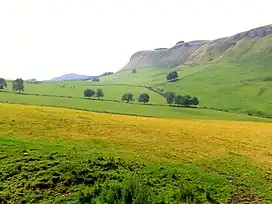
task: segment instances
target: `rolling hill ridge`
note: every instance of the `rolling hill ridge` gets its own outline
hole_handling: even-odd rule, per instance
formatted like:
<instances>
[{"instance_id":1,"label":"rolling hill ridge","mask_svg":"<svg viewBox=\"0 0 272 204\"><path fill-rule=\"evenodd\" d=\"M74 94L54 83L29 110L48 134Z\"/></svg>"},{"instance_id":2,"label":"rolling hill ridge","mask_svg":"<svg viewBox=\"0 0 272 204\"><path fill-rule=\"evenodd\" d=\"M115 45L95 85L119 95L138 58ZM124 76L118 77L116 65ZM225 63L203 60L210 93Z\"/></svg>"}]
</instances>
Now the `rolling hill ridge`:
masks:
<instances>
[{"instance_id":1,"label":"rolling hill ridge","mask_svg":"<svg viewBox=\"0 0 272 204\"><path fill-rule=\"evenodd\" d=\"M158 67L173 67L184 64L187 65L191 65L211 63L217 62L220 60L235 61L237 56L239 56L239 60L247 61L253 59L250 57L258 57L267 58L272 56L272 42L271 38L272 30L272 24L257 28L234 35L235 36L226 37L210 41L204 40L199 40L188 42L181 41L171 48L160 48L153 50L146 50L137 52L131 56L130 60L123 70L135 68Z\"/></svg>"},{"instance_id":2,"label":"rolling hill ridge","mask_svg":"<svg viewBox=\"0 0 272 204\"><path fill-rule=\"evenodd\" d=\"M181 95L190 95L197 96L200 100L200 106L204 107L213 108L259 116L272 117L272 96L271 92L272 88L272 24L266 26L260 27L231 36L211 41L202 40L187 42L181 41L171 48L159 48L154 50L150 50L137 52L131 57L129 63L118 72L111 76L101 77L101 83L110 85L115 84L120 84L148 86L159 93L174 92ZM166 80L167 73L177 71L179 75L179 79L173 83ZM136 73L132 73L132 69L136 69Z\"/></svg>"}]
</instances>

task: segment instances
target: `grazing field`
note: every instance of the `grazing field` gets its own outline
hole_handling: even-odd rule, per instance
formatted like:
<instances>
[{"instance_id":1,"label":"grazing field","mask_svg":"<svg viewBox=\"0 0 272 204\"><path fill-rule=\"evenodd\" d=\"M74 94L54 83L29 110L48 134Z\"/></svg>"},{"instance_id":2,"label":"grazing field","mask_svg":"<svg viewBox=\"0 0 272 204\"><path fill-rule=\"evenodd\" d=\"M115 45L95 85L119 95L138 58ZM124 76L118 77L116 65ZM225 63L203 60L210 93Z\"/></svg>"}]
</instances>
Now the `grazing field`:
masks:
<instances>
[{"instance_id":1,"label":"grazing field","mask_svg":"<svg viewBox=\"0 0 272 204\"><path fill-rule=\"evenodd\" d=\"M63 96L80 97L84 97L84 90L88 88L95 90L99 88L103 89L105 96L104 98L108 100L115 100L120 101L123 94L127 92L133 93L136 104L138 99L138 98L141 93L145 93L149 94L150 98L150 103L157 104L166 104L166 101L164 97L146 88L142 87L131 86L121 85L105 85L88 81L84 81L78 80L80 81L74 81L52 82L45 82L37 84L25 83L25 93L46 95ZM7 91L12 91L12 85L9 81Z\"/></svg>"},{"instance_id":2,"label":"grazing field","mask_svg":"<svg viewBox=\"0 0 272 204\"><path fill-rule=\"evenodd\" d=\"M58 108L7 104L0 104L1 116L0 121L0 182L0 202L26 203L65 203L69 202L74 203L124 203L199 203L216 200L223 203L257 203L261 202L268 203L272 201L271 191L272 187L270 173L272 165L271 161L272 129L270 123L220 121L159 119L94 113Z\"/></svg>"},{"instance_id":3,"label":"grazing field","mask_svg":"<svg viewBox=\"0 0 272 204\"><path fill-rule=\"evenodd\" d=\"M264 61L264 64L259 64L254 61L239 63L240 62L230 63L223 60L218 63L193 66L187 66L183 65L175 68L147 68L137 69L136 73L132 73L132 70L122 70L114 74L100 78L100 82L82 81L44 82L36 84L25 83L25 94L38 94L37 98L28 95L28 99L22 96L11 95L7 93L0 93L0 100L15 103L25 103L39 105L38 104L59 106L92 110L96 111L126 114L132 114L157 117L176 118L222 119L221 115L227 115L224 113L213 114L213 111L205 111L205 117L202 117L204 111L187 110L178 110L177 108L144 106L134 105L136 106L104 102L91 102L87 105L87 101L79 100L79 98L84 98L83 93L86 88L95 89L102 88L105 95L104 99L110 101L120 102L123 94L129 92L134 93L134 100L133 104L138 104L138 98L141 93L146 93L150 96L150 100L149 104L162 105L167 105L165 99L162 95L167 92L175 92L176 94L196 96L200 101L200 107L212 109L218 109L230 112L235 112L241 114L261 117L272 118L272 96L271 92L272 86L272 73L271 64L269 60ZM172 82L166 82L166 74L176 70L179 74L179 80ZM53 97L41 98L41 95L50 95L74 98L69 100ZM12 85L9 81L7 91L11 92ZM245 116L239 116L241 118L248 118ZM229 120L237 120L230 117ZM183 112L189 113L183 115Z\"/></svg>"},{"instance_id":4,"label":"grazing field","mask_svg":"<svg viewBox=\"0 0 272 204\"><path fill-rule=\"evenodd\" d=\"M271 119L264 118L251 116L246 115L213 110L197 108L187 108L171 107L164 105L158 106L158 105L128 104L124 102L118 102L98 100L92 100L80 98L72 98L60 97L28 95L14 93L0 92L0 101L7 103L20 104L28 104L48 106L66 107L67 108L86 110L90 111L99 112L121 114L164 118L176 118L199 119L208 119L227 120L250 121L271 122Z\"/></svg>"},{"instance_id":5,"label":"grazing field","mask_svg":"<svg viewBox=\"0 0 272 204\"><path fill-rule=\"evenodd\" d=\"M236 112L252 114L252 115L261 116L272 117L272 96L271 92L272 88L272 65L268 57L267 60L259 63L252 61L253 62L229 63L222 61L219 63L194 66L182 66L170 69L164 68L146 68L138 69L136 74L132 74L130 70L121 71L113 75L101 78L100 83L111 84L122 83L152 86L155 89L164 92L174 92L183 95L189 94L198 97L200 101L200 105L205 107L225 109ZM167 82L165 78L167 74L172 71L177 71L179 74L179 80L172 82Z\"/></svg>"}]
</instances>

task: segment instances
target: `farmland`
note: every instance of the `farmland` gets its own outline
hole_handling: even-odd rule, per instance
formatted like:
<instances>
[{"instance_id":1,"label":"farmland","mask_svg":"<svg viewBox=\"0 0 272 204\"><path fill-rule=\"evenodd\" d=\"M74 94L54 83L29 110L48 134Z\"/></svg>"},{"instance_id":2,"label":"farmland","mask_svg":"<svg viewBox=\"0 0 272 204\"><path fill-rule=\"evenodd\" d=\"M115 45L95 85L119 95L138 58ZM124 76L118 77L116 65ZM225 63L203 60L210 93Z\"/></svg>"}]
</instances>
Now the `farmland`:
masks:
<instances>
[{"instance_id":1,"label":"farmland","mask_svg":"<svg viewBox=\"0 0 272 204\"><path fill-rule=\"evenodd\" d=\"M131 74L131 70L127 70L119 72L114 75L101 78L101 83L109 84L114 83L127 83L140 85L151 86L156 90L163 90L164 93L171 91L185 95L187 94L196 96L200 99L201 105L206 107L224 109L240 113L247 113L259 116L272 116L272 108L271 104L272 98L271 90L272 86L271 80L272 72L271 66L267 66L263 67L262 64L241 64L220 62L222 63L193 66L189 67L183 65L172 69L154 68L149 68L139 69L136 74ZM172 82L168 82L164 79L167 73L172 71L177 71L179 74L179 80Z\"/></svg>"},{"instance_id":2,"label":"farmland","mask_svg":"<svg viewBox=\"0 0 272 204\"><path fill-rule=\"evenodd\" d=\"M267 91L270 82L266 82L266 87L261 97L256 98L252 96L252 100L249 105L247 98L243 99L245 104L241 104L244 111L227 107L233 102L231 96L223 101L218 97L212 99L214 100L208 101L212 96L208 94L202 95L204 90L213 90L213 86L204 86L196 82L194 85L185 85L190 83L189 79L199 73L203 73L211 68L206 66L198 67L191 67L183 67L172 69L178 71L180 75L180 79L176 82L169 83L165 82L166 69L141 69L135 74L131 73L131 70L119 72L113 75L100 78L100 82L84 81L43 82L37 84L25 83L25 91L21 94L12 93L12 86L11 81L8 81L8 85L6 90L0 92L0 101L7 103L34 104L35 105L54 106L70 108L109 113L155 117L168 118L208 119L229 120L264 121L271 121L268 119L249 115L260 115L246 109L247 105L254 109L254 104L259 108L267 110L264 115L270 117L269 110L270 105L259 107L258 104L263 100L269 101L270 97ZM168 91L173 91L179 94L193 94L200 97L200 108L187 108L169 107L166 103L166 101L162 94ZM87 88L95 90L99 88L103 89L105 96L100 100L88 100L84 97L83 92ZM134 102L128 104L121 102L121 95L127 92L131 92L134 96ZM142 93L147 93L150 97L149 104L143 105L137 102L138 96ZM259 91L257 86L253 86L249 88L254 95L253 90ZM185 92L187 86L191 90L195 90L195 92ZM227 95L221 89L222 97L227 97ZM209 106L209 104L217 102L218 100L218 105ZM234 106L238 106L237 95ZM213 109L219 109L224 111L211 110ZM186 84L182 83L188 79ZM154 90L149 90L150 86ZM204 102L209 101L209 103Z\"/></svg>"},{"instance_id":3,"label":"farmland","mask_svg":"<svg viewBox=\"0 0 272 204\"><path fill-rule=\"evenodd\" d=\"M1 101L6 103L29 104L48 106L62 107L74 109L78 109L99 112L131 115L146 116L150 117L169 118L206 119L231 120L252 121L256 121L271 122L271 119L269 119L258 117L250 116L242 114L231 113L220 111L206 109L194 108L184 108L164 106L151 105L135 104L119 102L98 100L93 100L78 98L44 96L28 95L12 93L1 92Z\"/></svg>"},{"instance_id":4,"label":"farmland","mask_svg":"<svg viewBox=\"0 0 272 204\"><path fill-rule=\"evenodd\" d=\"M270 123L218 121L160 119L94 113L58 108L5 104L0 104L0 111L2 115L0 121L1 126L0 133L1 179L2 183L0 197L1 201L38 203L36 202L86 202L92 199L98 202L108 202L113 199L119 202L123 199L129 199L128 192L132 194L133 199L142 203L157 202L205 202L207 198L207 193L214 199L221 202L244 202L249 199L253 202L270 202L272 198L269 191L272 187L269 181L270 177L269 172L272 166L271 159L272 131Z\"/></svg>"},{"instance_id":5,"label":"farmland","mask_svg":"<svg viewBox=\"0 0 272 204\"><path fill-rule=\"evenodd\" d=\"M103 84L94 83L89 81L66 81L61 82L45 82L38 84L25 83L25 93L35 94L48 95L61 96L80 97L84 97L83 93L84 89L88 88L93 89L102 88L105 94L105 100L116 100L120 101L122 94L129 92L133 93L135 96L135 100L141 93L145 92L149 94L151 99L150 103L162 104L166 104L164 97L147 89L143 87L131 86L121 85L117 85L103 86ZM12 91L12 87L11 82L9 82L7 91ZM61 87L63 84L64 88Z\"/></svg>"}]
</instances>

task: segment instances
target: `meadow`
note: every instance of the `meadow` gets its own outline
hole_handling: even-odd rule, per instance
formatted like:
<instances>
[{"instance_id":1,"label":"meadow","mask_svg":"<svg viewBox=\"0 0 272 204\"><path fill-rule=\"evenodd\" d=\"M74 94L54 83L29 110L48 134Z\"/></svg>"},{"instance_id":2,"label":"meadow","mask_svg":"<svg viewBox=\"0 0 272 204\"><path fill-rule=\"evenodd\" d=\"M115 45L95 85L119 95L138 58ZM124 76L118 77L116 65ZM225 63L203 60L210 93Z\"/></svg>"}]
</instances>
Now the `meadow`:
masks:
<instances>
[{"instance_id":1,"label":"meadow","mask_svg":"<svg viewBox=\"0 0 272 204\"><path fill-rule=\"evenodd\" d=\"M51 82L44 82L36 84L29 83L25 83L25 93L50 95L59 96L84 97L84 90L88 88L95 90L99 88L102 88L105 95L104 99L109 100L115 100L120 101L121 97L124 93L129 92L133 93L134 97L137 103L138 96L142 93L146 93L150 95L150 103L161 104L166 104L164 97L144 87L131 86L127 85L110 85L110 86L97 83L94 83L90 81L82 81L73 81ZM9 80L7 91L12 92L12 84ZM61 86L65 86L65 88L61 88Z\"/></svg>"},{"instance_id":2,"label":"meadow","mask_svg":"<svg viewBox=\"0 0 272 204\"><path fill-rule=\"evenodd\" d=\"M101 78L101 83L109 84L114 83L125 83L149 86L162 93L169 92L174 92L183 95L187 94L199 97L201 107L214 108L228 110L233 112L242 113L259 116L272 117L272 96L271 92L272 84L271 78L272 74L271 64L267 63L259 64L251 62L231 63L223 61L219 63L193 66L184 66L184 65L174 68L146 68L138 69L136 74L132 74L130 69L119 72L114 75ZM167 73L172 71L177 71L179 74L179 80L172 82L167 82L165 78Z\"/></svg>"},{"instance_id":3,"label":"meadow","mask_svg":"<svg viewBox=\"0 0 272 204\"><path fill-rule=\"evenodd\" d=\"M29 95L14 93L4 92L0 92L0 102L4 103L23 104L29 104L45 106L63 107L67 108L84 110L96 112L109 113L128 115L145 116L150 117L167 118L202 119L232 120L245 121L250 121L271 122L271 119L268 119L260 117L250 116L243 114L232 113L221 111L207 109L197 108L188 108L172 107L165 105L153 105L134 103L129 103L117 101L111 101L101 100L93 99L95 100L90 100L86 98L77 98L69 97L33 95Z\"/></svg>"},{"instance_id":4,"label":"meadow","mask_svg":"<svg viewBox=\"0 0 272 204\"><path fill-rule=\"evenodd\" d=\"M248 122L162 119L126 116L96 113L59 108L23 105L0 104L0 158L0 203L154 203L202 203L215 201L223 203L267 203L272 202L271 191L271 159L272 131L270 123Z\"/></svg>"},{"instance_id":5,"label":"meadow","mask_svg":"<svg viewBox=\"0 0 272 204\"><path fill-rule=\"evenodd\" d=\"M271 86L271 82L267 76L271 76L269 67L259 68L259 73L255 72L257 68L248 68L232 64L216 64L218 65L182 66L170 69L156 68L150 68L138 69L135 74L128 70L121 71L109 76L101 77L100 82L82 81L44 82L37 84L25 83L25 95L16 94L12 93L10 80L8 83L8 88L0 93L0 100L3 102L65 107L100 112L113 113L154 117L173 118L235 120L268 121L268 119L264 119L258 116L269 118L272 117L271 96L270 92ZM200 108L194 109L172 107L168 107L165 99L162 94L170 91L184 95L188 94L193 95L198 97L200 101ZM95 89L102 88L105 94L103 101L91 100L87 101L83 96L83 92L85 88ZM121 96L127 92L133 92L135 101L131 104L126 104L121 101ZM178 71L179 75L179 80L172 82L166 82L165 77L169 71ZM143 106L137 102L138 97L142 93L147 93L150 97L149 105ZM65 85L65 89L60 87ZM151 86L153 90L147 88ZM223 110L224 112L215 110Z\"/></svg>"}]
</instances>

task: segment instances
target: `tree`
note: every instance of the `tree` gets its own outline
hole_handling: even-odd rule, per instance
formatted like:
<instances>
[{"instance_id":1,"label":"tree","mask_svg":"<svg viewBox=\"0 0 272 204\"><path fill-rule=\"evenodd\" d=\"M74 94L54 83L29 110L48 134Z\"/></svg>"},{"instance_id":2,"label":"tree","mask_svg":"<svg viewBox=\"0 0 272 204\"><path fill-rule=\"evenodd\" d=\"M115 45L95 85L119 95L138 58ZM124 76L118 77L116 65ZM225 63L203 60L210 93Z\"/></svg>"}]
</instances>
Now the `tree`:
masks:
<instances>
[{"instance_id":1,"label":"tree","mask_svg":"<svg viewBox=\"0 0 272 204\"><path fill-rule=\"evenodd\" d=\"M89 98L95 95L95 91L91 89L85 89L84 92L84 96Z\"/></svg>"},{"instance_id":2,"label":"tree","mask_svg":"<svg viewBox=\"0 0 272 204\"><path fill-rule=\"evenodd\" d=\"M175 104L179 105L177 106L183 105L184 101L184 97L180 95L177 95L175 98Z\"/></svg>"},{"instance_id":3,"label":"tree","mask_svg":"<svg viewBox=\"0 0 272 204\"><path fill-rule=\"evenodd\" d=\"M0 90L6 88L7 88L7 84L5 79L4 78L0 78Z\"/></svg>"},{"instance_id":4,"label":"tree","mask_svg":"<svg viewBox=\"0 0 272 204\"><path fill-rule=\"evenodd\" d=\"M140 95L138 99L138 102L143 102L144 104L149 102L150 98L148 94L147 93L144 93L140 94Z\"/></svg>"},{"instance_id":5,"label":"tree","mask_svg":"<svg viewBox=\"0 0 272 204\"><path fill-rule=\"evenodd\" d=\"M191 105L199 105L200 102L198 98L194 96L192 102L193 104Z\"/></svg>"},{"instance_id":6,"label":"tree","mask_svg":"<svg viewBox=\"0 0 272 204\"><path fill-rule=\"evenodd\" d=\"M13 80L12 86L12 90L15 91L19 91L19 93L22 91L24 91L24 81L20 78L16 79L14 82Z\"/></svg>"},{"instance_id":7,"label":"tree","mask_svg":"<svg viewBox=\"0 0 272 204\"><path fill-rule=\"evenodd\" d=\"M175 70L174 72L171 72L167 74L166 79L169 81L173 81L177 79L179 75L178 74Z\"/></svg>"},{"instance_id":8,"label":"tree","mask_svg":"<svg viewBox=\"0 0 272 204\"><path fill-rule=\"evenodd\" d=\"M132 73L134 74L138 72L137 71L136 69L132 69Z\"/></svg>"},{"instance_id":9,"label":"tree","mask_svg":"<svg viewBox=\"0 0 272 204\"><path fill-rule=\"evenodd\" d=\"M124 101L126 101L128 104L130 101L134 101L133 96L133 94L131 93L126 93L122 96L121 100Z\"/></svg>"},{"instance_id":10,"label":"tree","mask_svg":"<svg viewBox=\"0 0 272 204\"><path fill-rule=\"evenodd\" d=\"M176 94L173 92L168 92L164 94L164 95L166 99L168 104L173 104L175 100Z\"/></svg>"},{"instance_id":11,"label":"tree","mask_svg":"<svg viewBox=\"0 0 272 204\"><path fill-rule=\"evenodd\" d=\"M96 92L96 96L99 100L101 98L99 97L104 97L104 93L102 89L100 87L99 90L98 88Z\"/></svg>"},{"instance_id":12,"label":"tree","mask_svg":"<svg viewBox=\"0 0 272 204\"><path fill-rule=\"evenodd\" d=\"M199 103L199 102L198 98L194 96L195 97L189 96L191 95L186 95L184 98L184 100L183 105L189 107L187 106L194 105L198 105Z\"/></svg>"}]
</instances>

